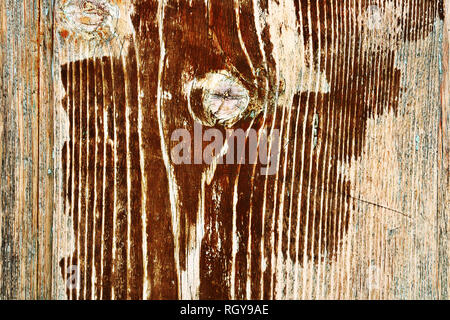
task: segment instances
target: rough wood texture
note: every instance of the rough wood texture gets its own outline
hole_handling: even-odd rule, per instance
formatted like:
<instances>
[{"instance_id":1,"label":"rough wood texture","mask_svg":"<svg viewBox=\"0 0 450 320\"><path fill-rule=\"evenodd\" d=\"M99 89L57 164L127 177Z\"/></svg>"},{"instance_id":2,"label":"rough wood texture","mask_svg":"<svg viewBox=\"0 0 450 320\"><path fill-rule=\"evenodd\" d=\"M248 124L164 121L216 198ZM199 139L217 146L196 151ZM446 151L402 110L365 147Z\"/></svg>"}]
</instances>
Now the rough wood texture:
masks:
<instances>
[{"instance_id":1,"label":"rough wood texture","mask_svg":"<svg viewBox=\"0 0 450 320\"><path fill-rule=\"evenodd\" d=\"M51 296L53 279L52 268L53 259L52 252L52 227L54 197L53 192L54 183L53 172L53 142L54 128L53 115L55 108L53 96L54 92L52 75L53 69L53 13L51 1L8 1L0 3L1 31L1 96L0 137L1 207L0 211L1 227L0 298L47 298Z\"/></svg>"},{"instance_id":2,"label":"rough wood texture","mask_svg":"<svg viewBox=\"0 0 450 320\"><path fill-rule=\"evenodd\" d=\"M448 299L449 286L449 68L449 5L441 0L191 0L111 0L7 1L0 4L1 30L0 162L1 200L0 298L116 299ZM266 163L260 159L253 165L247 152L241 164L220 163L218 158L209 163L176 164L172 150L179 143L170 138L175 131L183 128L194 139L212 128L224 136L229 129L256 130L259 149L265 145L264 132L281 134L280 149L275 153L273 174L263 174ZM193 162L202 156L210 141L190 144ZM221 155L239 154L238 145L229 140ZM251 149L251 135L244 137L245 150ZM268 141L268 150L277 150L274 137Z\"/></svg>"}]
</instances>

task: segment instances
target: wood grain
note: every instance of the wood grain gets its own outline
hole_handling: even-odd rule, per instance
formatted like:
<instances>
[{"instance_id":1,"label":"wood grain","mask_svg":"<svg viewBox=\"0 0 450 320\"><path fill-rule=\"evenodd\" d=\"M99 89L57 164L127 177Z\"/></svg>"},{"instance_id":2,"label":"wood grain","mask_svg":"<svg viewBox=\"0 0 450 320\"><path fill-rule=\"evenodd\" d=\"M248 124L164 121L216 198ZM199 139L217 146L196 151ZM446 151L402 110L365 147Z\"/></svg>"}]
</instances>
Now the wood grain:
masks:
<instances>
[{"instance_id":1,"label":"wood grain","mask_svg":"<svg viewBox=\"0 0 450 320\"><path fill-rule=\"evenodd\" d=\"M7 1L1 4L1 46L2 86L0 121L1 222L0 299L448 299L449 151L448 0L229 0L225 1L111 0ZM263 175L264 162L251 163L248 153L241 164L206 163L176 164L171 151L177 143L170 136L182 128L194 139L212 128L225 136L228 130L256 130L259 149L264 146L264 132L280 132L281 148L276 154L274 175ZM205 104L205 91L217 99L234 100L214 86L213 74L227 75L221 86L232 83L237 92L248 92L248 105L238 113L232 108L233 121L221 121L226 112L212 113ZM202 155L209 142L192 143L193 160ZM238 154L237 144L228 140L222 155ZM249 151L252 141L248 136L243 146ZM274 140L269 140L268 149L277 148Z\"/></svg>"},{"instance_id":2,"label":"wood grain","mask_svg":"<svg viewBox=\"0 0 450 320\"><path fill-rule=\"evenodd\" d=\"M1 252L1 274L0 297L8 299L14 298L29 299L47 298L51 297L53 279L52 268L52 248L53 242L52 233L54 209L53 148L54 123L53 118L54 105L53 60L53 15L51 1L4 1L1 5L1 51L2 81L0 143L1 159L1 235L2 239Z\"/></svg>"}]
</instances>

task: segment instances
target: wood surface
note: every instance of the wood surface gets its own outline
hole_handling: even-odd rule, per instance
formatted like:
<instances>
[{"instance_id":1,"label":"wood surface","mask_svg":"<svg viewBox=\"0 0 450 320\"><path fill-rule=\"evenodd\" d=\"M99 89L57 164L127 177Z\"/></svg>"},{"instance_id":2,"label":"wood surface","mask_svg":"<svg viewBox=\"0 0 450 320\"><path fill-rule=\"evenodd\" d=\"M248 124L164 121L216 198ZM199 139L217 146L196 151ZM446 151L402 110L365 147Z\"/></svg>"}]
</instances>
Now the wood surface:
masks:
<instances>
[{"instance_id":1,"label":"wood surface","mask_svg":"<svg viewBox=\"0 0 450 320\"><path fill-rule=\"evenodd\" d=\"M449 1L441 0L5 0L0 3L0 58L1 74L0 117L0 299L448 299L449 288ZM264 145L264 133L280 132L280 147L276 154L274 174L264 174L261 158L254 165L246 152L243 163L207 163L177 164L172 152L177 142L170 138L178 129L185 129L193 138L212 128L225 136L227 130L256 130L259 149ZM214 92L230 85L240 93L239 99ZM212 112L216 99L230 101L230 108ZM210 143L191 144L194 159ZM229 139L227 148L221 149L223 156L239 152ZM267 149L276 148L275 139L269 139ZM251 147L251 138L245 137L245 151Z\"/></svg>"}]
</instances>

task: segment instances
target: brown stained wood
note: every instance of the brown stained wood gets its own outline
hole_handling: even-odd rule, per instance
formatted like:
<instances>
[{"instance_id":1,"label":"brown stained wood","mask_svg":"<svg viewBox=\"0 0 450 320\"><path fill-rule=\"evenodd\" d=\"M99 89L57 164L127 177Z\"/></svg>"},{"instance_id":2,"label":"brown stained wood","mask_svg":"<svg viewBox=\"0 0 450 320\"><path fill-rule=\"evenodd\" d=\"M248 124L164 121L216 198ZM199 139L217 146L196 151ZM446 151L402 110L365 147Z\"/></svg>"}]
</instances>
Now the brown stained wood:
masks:
<instances>
[{"instance_id":1,"label":"brown stained wood","mask_svg":"<svg viewBox=\"0 0 450 320\"><path fill-rule=\"evenodd\" d=\"M0 298L115 299L448 299L448 224L449 220L448 139L448 0L335 0L318 1L288 0L167 1L147 0L65 0L1 3L2 87L0 120L1 224ZM210 142L191 142L192 164L177 164L171 151L179 143L170 137L182 128L194 139L212 128L226 137L227 130L256 130L259 150L265 146L264 132L281 134L273 174L264 175L262 159L253 164L247 152L242 163L206 163L200 159ZM223 158L240 152L230 138ZM245 151L253 146L250 136L244 139ZM277 149L273 138L267 147Z\"/></svg>"}]
</instances>

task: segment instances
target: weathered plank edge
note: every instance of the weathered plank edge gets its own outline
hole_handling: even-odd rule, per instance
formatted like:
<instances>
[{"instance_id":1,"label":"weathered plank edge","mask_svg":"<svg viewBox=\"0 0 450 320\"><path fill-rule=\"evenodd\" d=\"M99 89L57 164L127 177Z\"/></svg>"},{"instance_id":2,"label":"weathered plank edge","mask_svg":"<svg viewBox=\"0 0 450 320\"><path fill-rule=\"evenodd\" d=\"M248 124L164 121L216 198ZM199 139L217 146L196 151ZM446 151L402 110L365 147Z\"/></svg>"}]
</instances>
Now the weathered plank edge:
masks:
<instances>
[{"instance_id":1,"label":"weathered plank edge","mask_svg":"<svg viewBox=\"0 0 450 320\"><path fill-rule=\"evenodd\" d=\"M438 176L439 188L437 215L438 215L437 233L439 253L438 273L439 277L438 281L439 299L448 299L448 293L450 290L450 281L448 272L449 260L448 254L450 247L448 228L450 220L450 216L448 211L450 200L449 190L450 186L449 177L449 161L450 157L449 138L449 126L450 82L449 59L449 49L450 25L449 21L450 11L450 1L446 0L444 4L444 19L443 38L441 54L442 71L441 89L440 87L441 97L441 117L439 127L438 140L440 144L438 160L438 166L440 173Z\"/></svg>"}]
</instances>

